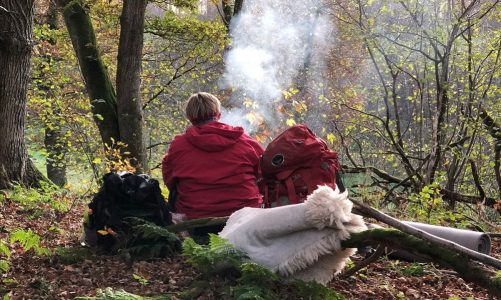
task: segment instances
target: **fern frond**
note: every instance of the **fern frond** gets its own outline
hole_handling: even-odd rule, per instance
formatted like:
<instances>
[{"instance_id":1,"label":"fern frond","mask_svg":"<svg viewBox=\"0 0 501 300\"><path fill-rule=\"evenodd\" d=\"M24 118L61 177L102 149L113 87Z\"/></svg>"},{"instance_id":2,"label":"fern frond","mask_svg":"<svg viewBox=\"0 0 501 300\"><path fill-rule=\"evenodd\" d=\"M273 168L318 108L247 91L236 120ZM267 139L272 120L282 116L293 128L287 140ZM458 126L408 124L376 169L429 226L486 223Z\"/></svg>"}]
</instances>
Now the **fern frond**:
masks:
<instances>
[{"instance_id":1,"label":"fern frond","mask_svg":"<svg viewBox=\"0 0 501 300\"><path fill-rule=\"evenodd\" d=\"M190 238L186 239L183 243L183 254L187 259L187 261L204 273L210 274L226 267L232 267L237 268L248 258L245 253L237 249L230 243L226 240L214 234L209 234L209 245L200 245Z\"/></svg>"}]
</instances>

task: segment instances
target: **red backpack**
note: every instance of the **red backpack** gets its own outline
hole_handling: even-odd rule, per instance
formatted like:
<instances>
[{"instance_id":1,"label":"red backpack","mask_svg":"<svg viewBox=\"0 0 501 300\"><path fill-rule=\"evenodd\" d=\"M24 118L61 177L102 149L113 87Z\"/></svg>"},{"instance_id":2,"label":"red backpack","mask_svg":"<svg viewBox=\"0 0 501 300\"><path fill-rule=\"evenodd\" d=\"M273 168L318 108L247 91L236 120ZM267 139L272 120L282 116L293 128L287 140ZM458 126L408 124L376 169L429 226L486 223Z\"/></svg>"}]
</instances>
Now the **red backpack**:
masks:
<instances>
[{"instance_id":1,"label":"red backpack","mask_svg":"<svg viewBox=\"0 0 501 300\"><path fill-rule=\"evenodd\" d=\"M260 165L262 176L259 182L260 192L263 194L265 207L272 207L303 202L309 194L313 192L319 185L327 185L335 189L337 173L340 169L337 154L329 149L324 141L316 136L306 125L295 125L286 130L272 141L267 147L260 160ZM340 188L344 189L338 180Z\"/></svg>"}]
</instances>

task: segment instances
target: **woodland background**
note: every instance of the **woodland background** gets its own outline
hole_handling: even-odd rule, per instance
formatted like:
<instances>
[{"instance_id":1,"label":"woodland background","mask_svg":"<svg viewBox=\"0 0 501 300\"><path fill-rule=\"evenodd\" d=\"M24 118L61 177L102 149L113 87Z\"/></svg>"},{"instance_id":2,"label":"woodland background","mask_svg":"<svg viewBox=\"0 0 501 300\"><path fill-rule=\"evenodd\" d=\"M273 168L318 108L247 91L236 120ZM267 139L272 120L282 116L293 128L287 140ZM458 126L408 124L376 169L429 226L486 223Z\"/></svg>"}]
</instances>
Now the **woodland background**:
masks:
<instances>
[{"instance_id":1,"label":"woodland background","mask_svg":"<svg viewBox=\"0 0 501 300\"><path fill-rule=\"evenodd\" d=\"M147 173L161 180L160 160L174 136L187 127L182 104L192 92L205 91L216 94L224 102L223 121L242 126L264 145L285 128L298 123L306 123L339 154L345 170L343 177L353 197L402 219L491 232L499 231L501 207L501 5L496 0L415 0L411 1L381 0L354 1L334 0L285 1L175 0L170 1L60 0L18 1L0 0L0 46L0 204L2 208L2 242L0 246L2 278L16 278L9 275L18 244L32 240L18 251L37 249L44 255L47 236L60 233L64 218L70 217L79 226L83 208L106 172L127 170ZM21 218L36 220L45 216L51 223L44 229ZM79 235L75 226L63 244L71 244L70 236ZM21 219L9 219L13 211L19 212Z\"/></svg>"}]
</instances>

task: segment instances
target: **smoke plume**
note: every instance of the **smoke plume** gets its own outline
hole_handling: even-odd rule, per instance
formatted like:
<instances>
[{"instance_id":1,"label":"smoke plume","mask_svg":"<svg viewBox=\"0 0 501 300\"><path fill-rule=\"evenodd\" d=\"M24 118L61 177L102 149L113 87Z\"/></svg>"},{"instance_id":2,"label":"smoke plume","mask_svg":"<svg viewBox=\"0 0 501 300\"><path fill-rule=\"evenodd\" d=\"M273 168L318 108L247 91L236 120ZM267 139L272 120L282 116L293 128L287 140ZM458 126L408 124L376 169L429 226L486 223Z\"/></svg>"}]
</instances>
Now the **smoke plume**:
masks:
<instances>
[{"instance_id":1,"label":"smoke plume","mask_svg":"<svg viewBox=\"0 0 501 300\"><path fill-rule=\"evenodd\" d=\"M271 126L279 125L283 118L276 110L276 104L282 101L282 91L286 90L299 80L304 81L306 86L312 79L312 73L316 77L321 76L323 66L322 57L329 45L330 37L333 33L328 17L325 15L321 0L245 0L241 13L233 18L230 28L232 43L225 60L226 66L223 82L223 88L232 88L233 94L231 101L232 109L223 112L223 121L231 124L243 126L248 132L252 132L257 128L245 119L245 115L248 109L243 103L245 99L253 100L258 105L253 107Z\"/></svg>"}]
</instances>

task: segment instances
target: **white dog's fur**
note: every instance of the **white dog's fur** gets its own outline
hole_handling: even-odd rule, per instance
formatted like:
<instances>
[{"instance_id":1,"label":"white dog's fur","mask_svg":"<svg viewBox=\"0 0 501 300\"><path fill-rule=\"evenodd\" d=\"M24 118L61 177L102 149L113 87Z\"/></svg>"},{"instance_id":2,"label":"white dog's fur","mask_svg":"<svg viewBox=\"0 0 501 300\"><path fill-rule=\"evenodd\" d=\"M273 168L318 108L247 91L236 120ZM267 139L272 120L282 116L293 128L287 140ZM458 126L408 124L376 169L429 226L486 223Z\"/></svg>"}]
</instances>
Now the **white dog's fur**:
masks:
<instances>
[{"instance_id":1,"label":"white dog's fur","mask_svg":"<svg viewBox=\"0 0 501 300\"><path fill-rule=\"evenodd\" d=\"M346 261L357 249L341 249L341 241L347 239L351 233L363 231L366 227L361 216L351 214L352 202L347 199L347 193L341 193L326 186L321 186L306 199L305 203L268 209L248 208L241 209L230 216L226 226L220 235L248 254L251 259L283 275L308 281L312 280L325 284L344 268Z\"/></svg>"}]
</instances>

